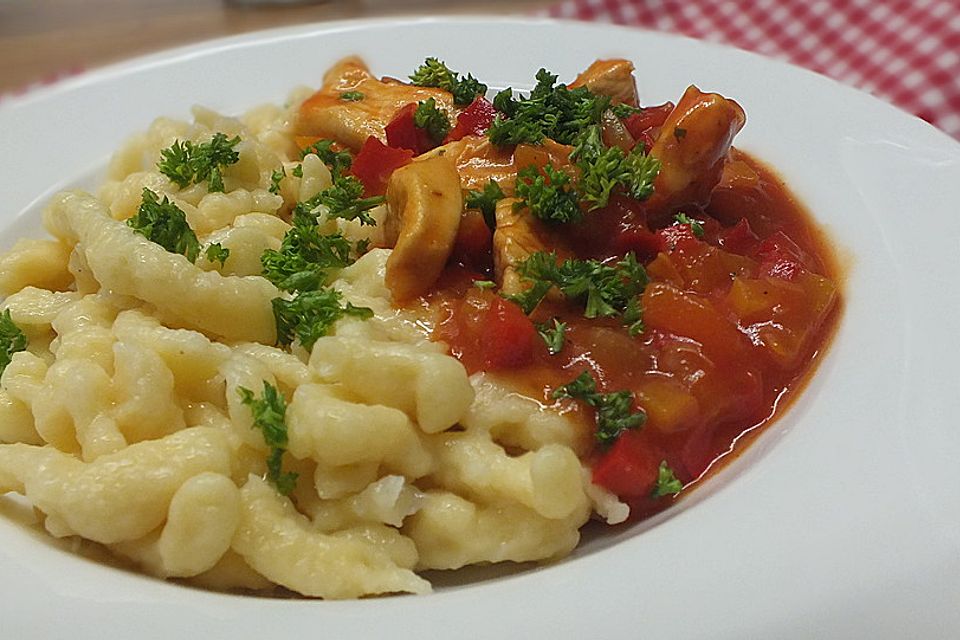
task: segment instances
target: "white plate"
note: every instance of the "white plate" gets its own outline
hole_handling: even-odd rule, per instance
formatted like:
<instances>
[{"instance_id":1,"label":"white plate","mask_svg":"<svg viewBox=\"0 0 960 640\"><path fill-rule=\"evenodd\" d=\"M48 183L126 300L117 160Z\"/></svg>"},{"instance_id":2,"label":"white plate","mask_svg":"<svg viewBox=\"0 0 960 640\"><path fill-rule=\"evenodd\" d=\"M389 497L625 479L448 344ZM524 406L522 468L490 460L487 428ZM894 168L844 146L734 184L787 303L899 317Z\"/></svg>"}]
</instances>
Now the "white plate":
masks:
<instances>
[{"instance_id":1,"label":"white plate","mask_svg":"<svg viewBox=\"0 0 960 640\"><path fill-rule=\"evenodd\" d=\"M561 564L424 596L337 602L252 598L200 591L162 582L78 558L16 524L22 513L5 501L0 520L0 637L140 638L389 637L679 638L956 637L960 634L960 380L956 359L960 342L960 145L922 121L821 76L744 52L665 35L605 26L522 20L458 19L334 23L281 30L222 40L121 64L0 105L0 166L4 245L36 226L37 198L53 186L87 181L123 139L161 114L185 118L193 102L234 113L265 101L281 101L294 84L318 84L325 68L341 55L360 53L377 73L403 76L432 54L496 87L528 85L541 64L568 79L596 57L626 56L635 62L645 103L676 99L689 82L734 97L746 108L749 123L736 144L774 165L834 238L849 266L844 317L836 340L804 396L743 456L679 506L650 523L592 542Z\"/></svg>"}]
</instances>

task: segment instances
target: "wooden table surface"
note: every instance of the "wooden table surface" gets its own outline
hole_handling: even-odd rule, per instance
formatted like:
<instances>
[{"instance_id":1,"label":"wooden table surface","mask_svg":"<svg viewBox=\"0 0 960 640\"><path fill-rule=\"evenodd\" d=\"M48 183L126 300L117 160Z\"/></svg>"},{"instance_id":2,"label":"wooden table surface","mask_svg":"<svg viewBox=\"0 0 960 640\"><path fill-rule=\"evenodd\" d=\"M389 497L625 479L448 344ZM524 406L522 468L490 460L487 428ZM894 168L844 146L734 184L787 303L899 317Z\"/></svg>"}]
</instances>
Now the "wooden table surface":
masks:
<instances>
[{"instance_id":1,"label":"wooden table surface","mask_svg":"<svg viewBox=\"0 0 960 640\"><path fill-rule=\"evenodd\" d=\"M492 13L520 13L550 4L549 0L322 0L311 2L253 2L249 0L0 0L0 93L22 90L32 84L47 81L141 54L216 37L273 27L336 19L411 14Z\"/></svg>"}]
</instances>

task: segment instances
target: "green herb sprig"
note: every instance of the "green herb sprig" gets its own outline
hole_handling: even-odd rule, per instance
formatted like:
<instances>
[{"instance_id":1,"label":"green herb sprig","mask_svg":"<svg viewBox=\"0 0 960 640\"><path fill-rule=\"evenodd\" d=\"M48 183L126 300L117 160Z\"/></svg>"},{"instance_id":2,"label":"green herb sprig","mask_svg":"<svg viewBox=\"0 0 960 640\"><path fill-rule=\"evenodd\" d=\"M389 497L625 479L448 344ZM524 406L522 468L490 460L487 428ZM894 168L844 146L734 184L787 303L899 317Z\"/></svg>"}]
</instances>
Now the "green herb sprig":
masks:
<instances>
[{"instance_id":1,"label":"green herb sprig","mask_svg":"<svg viewBox=\"0 0 960 640\"><path fill-rule=\"evenodd\" d=\"M577 185L583 201L588 204L589 210L594 210L607 206L610 197L615 188L619 187L628 195L638 200L644 200L652 194L654 189L654 181L660 170L660 162L655 157L645 154L641 144L627 152L618 147L607 147L603 144L599 126L594 125L587 128L581 136L571 153L571 159L575 160L580 171L580 178Z\"/></svg>"},{"instance_id":2,"label":"green herb sprig","mask_svg":"<svg viewBox=\"0 0 960 640\"><path fill-rule=\"evenodd\" d=\"M519 201L514 204L515 210L527 206L533 215L542 220L552 223L564 223L579 222L584 218L580 208L578 195L572 187L570 178L566 173L548 164L543 167L543 173L533 165L520 170L516 184L516 195Z\"/></svg>"},{"instance_id":3,"label":"green herb sprig","mask_svg":"<svg viewBox=\"0 0 960 640\"><path fill-rule=\"evenodd\" d=\"M705 236L705 230L703 224L699 221L690 217L686 214L681 212L674 216L674 223L680 225L689 225L691 231L696 238L701 239Z\"/></svg>"},{"instance_id":4,"label":"green herb sprig","mask_svg":"<svg viewBox=\"0 0 960 640\"><path fill-rule=\"evenodd\" d=\"M264 381L261 398L256 398L251 390L239 386L237 390L243 404L250 408L254 422L253 427L260 430L267 445L272 449L267 461L267 478L281 495L288 495L294 490L298 477L296 472L282 472L282 459L288 444L288 433L285 421L286 401L275 387Z\"/></svg>"},{"instance_id":5,"label":"green herb sprig","mask_svg":"<svg viewBox=\"0 0 960 640\"><path fill-rule=\"evenodd\" d=\"M425 101L418 102L418 105L414 113L414 125L418 128L425 130L434 144L440 144L445 139L451 128L450 122L447 116L437 106L435 99L431 97Z\"/></svg>"},{"instance_id":6,"label":"green herb sprig","mask_svg":"<svg viewBox=\"0 0 960 640\"><path fill-rule=\"evenodd\" d=\"M605 264L595 260L568 259L559 264L555 252L536 252L518 265L518 274L532 285L526 291L508 297L530 314L553 287L559 289L567 298L582 302L585 318L607 317L619 315L633 336L643 330L641 310L637 299L649 281L645 270L632 252L615 264Z\"/></svg>"},{"instance_id":7,"label":"green herb sprig","mask_svg":"<svg viewBox=\"0 0 960 640\"><path fill-rule=\"evenodd\" d=\"M310 350L318 339L328 333L333 324L345 316L351 316L366 320L373 316L373 311L366 307L357 307L348 302L342 305L342 294L337 290L329 287L319 289L299 292L292 299L276 298L272 300L272 304L277 326L277 343L283 346L290 345L296 338L305 349Z\"/></svg>"},{"instance_id":8,"label":"green herb sprig","mask_svg":"<svg viewBox=\"0 0 960 640\"><path fill-rule=\"evenodd\" d=\"M213 243L208 246L205 251L204 254L207 260L212 263L217 261L223 267L230 254L230 249L222 246L220 243Z\"/></svg>"},{"instance_id":9,"label":"green herb sprig","mask_svg":"<svg viewBox=\"0 0 960 640\"><path fill-rule=\"evenodd\" d=\"M565 343L565 336L567 324L554 317L552 324L542 323L536 323L536 328L538 333L546 345L550 355L555 355L561 352Z\"/></svg>"},{"instance_id":10,"label":"green herb sprig","mask_svg":"<svg viewBox=\"0 0 960 640\"><path fill-rule=\"evenodd\" d=\"M652 492L652 496L656 498L679 493L683 488L682 482L676 478L673 470L669 467L668 463L664 459L659 466L656 484Z\"/></svg>"},{"instance_id":11,"label":"green herb sprig","mask_svg":"<svg viewBox=\"0 0 960 640\"><path fill-rule=\"evenodd\" d=\"M537 84L527 97L514 97L513 90L509 88L498 93L494 100L494 106L507 117L497 116L488 131L489 140L498 146L513 145L523 143L538 144L545 138L550 138L563 144L574 144L583 129L590 125L599 123L603 112L610 104L610 97L595 94L585 87L571 89L563 84L556 84L558 76L541 68L536 75Z\"/></svg>"},{"instance_id":12,"label":"green herb sprig","mask_svg":"<svg viewBox=\"0 0 960 640\"><path fill-rule=\"evenodd\" d=\"M595 436L598 442L604 445L611 445L625 430L641 428L646 420L646 414L642 410L633 412L634 396L630 391L619 391L611 393L598 393L595 380L588 371L585 371L571 382L555 390L552 394L553 399L571 398L581 400L596 410L596 427Z\"/></svg>"},{"instance_id":13,"label":"green herb sprig","mask_svg":"<svg viewBox=\"0 0 960 640\"><path fill-rule=\"evenodd\" d=\"M207 180L209 192L222 192L224 188L222 177L222 168L239 162L239 153L233 149L240 141L239 135L229 140L225 134L217 132L209 142L199 143L176 140L171 147L161 151L161 158L157 166L161 172L182 188Z\"/></svg>"},{"instance_id":14,"label":"green herb sprig","mask_svg":"<svg viewBox=\"0 0 960 640\"><path fill-rule=\"evenodd\" d=\"M191 262L195 262L200 252L201 247L196 235L187 222L185 213L165 196L160 200L158 195L148 188L143 188L141 204L137 213L125 222L136 232L169 251L183 255Z\"/></svg>"},{"instance_id":15,"label":"green herb sprig","mask_svg":"<svg viewBox=\"0 0 960 640\"><path fill-rule=\"evenodd\" d=\"M28 339L22 330L13 322L10 309L5 309L0 317L0 374L9 365L15 353L26 350L28 343Z\"/></svg>"},{"instance_id":16,"label":"green herb sprig","mask_svg":"<svg viewBox=\"0 0 960 640\"><path fill-rule=\"evenodd\" d=\"M321 139L304 148L301 152L301 159L312 154L318 156L322 162L327 165L330 170L334 180L343 175L352 165L353 157L349 151L333 149L334 141L329 139Z\"/></svg>"},{"instance_id":17,"label":"green herb sprig","mask_svg":"<svg viewBox=\"0 0 960 640\"><path fill-rule=\"evenodd\" d=\"M449 69L446 64L436 58L428 57L422 65L409 77L412 83L419 86L440 88L450 92L456 105L464 106L469 104L478 96L484 95L487 90L487 86L469 74L461 79L460 74Z\"/></svg>"},{"instance_id":18,"label":"green herb sprig","mask_svg":"<svg viewBox=\"0 0 960 640\"><path fill-rule=\"evenodd\" d=\"M499 200L504 198L505 195L496 180L490 179L488 183L484 186L483 190L468 190L464 200L465 208L480 210L488 227L492 228L496 227L495 216L496 205Z\"/></svg>"}]
</instances>

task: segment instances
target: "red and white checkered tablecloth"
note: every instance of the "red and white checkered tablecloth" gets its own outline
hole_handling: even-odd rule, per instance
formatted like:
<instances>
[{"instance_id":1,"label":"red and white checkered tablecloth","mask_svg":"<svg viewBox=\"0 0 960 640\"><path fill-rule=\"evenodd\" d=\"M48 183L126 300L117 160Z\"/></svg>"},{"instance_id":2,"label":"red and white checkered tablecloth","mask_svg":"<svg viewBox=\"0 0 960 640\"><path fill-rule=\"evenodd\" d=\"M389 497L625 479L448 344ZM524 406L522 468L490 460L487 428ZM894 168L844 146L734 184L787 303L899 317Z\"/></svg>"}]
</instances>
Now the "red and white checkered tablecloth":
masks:
<instances>
[{"instance_id":1,"label":"red and white checkered tablecloth","mask_svg":"<svg viewBox=\"0 0 960 640\"><path fill-rule=\"evenodd\" d=\"M564 0L542 12L549 16L632 25L723 43L786 60L860 88L921 117L955 137L960 138L960 0Z\"/></svg>"}]
</instances>

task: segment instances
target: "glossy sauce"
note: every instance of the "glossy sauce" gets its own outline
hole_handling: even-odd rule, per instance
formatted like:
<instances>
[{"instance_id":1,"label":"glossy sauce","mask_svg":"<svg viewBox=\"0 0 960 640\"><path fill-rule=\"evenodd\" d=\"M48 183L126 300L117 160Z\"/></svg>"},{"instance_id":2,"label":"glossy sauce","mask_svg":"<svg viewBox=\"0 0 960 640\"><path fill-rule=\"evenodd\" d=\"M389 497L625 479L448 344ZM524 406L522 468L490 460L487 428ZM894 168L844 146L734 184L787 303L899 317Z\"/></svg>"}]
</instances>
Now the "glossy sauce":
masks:
<instances>
[{"instance_id":1,"label":"glossy sauce","mask_svg":"<svg viewBox=\"0 0 960 640\"><path fill-rule=\"evenodd\" d=\"M585 319L580 306L547 299L531 314L532 321L544 323L556 318L567 324L565 345L558 355L548 354L545 344L491 293L472 286L472 279L489 277L489 264L451 265L429 302L441 313L434 337L445 342L471 372L487 369L512 387L538 400L575 410L581 430L579 454L595 466L611 455L611 449L595 442L593 410L577 402L552 400L551 392L588 370L602 392L629 390L648 417L642 429L624 433L652 459L665 461L687 488L745 446L745 434L754 434L777 417L809 376L837 324L840 307L836 263L829 246L784 184L768 168L735 149L706 210L683 210L704 224L703 238L695 238L689 225L649 228L642 205L624 199L588 216L583 224L571 226L558 241L579 257L614 261L630 250L646 265L650 281L642 297L646 329L632 337L617 318ZM639 495L620 495L631 504L634 519L643 517L670 505L671 497L653 498L646 489ZM510 333L510 351L491 353L500 336L476 329L477 323L497 312L497 331Z\"/></svg>"}]
</instances>

